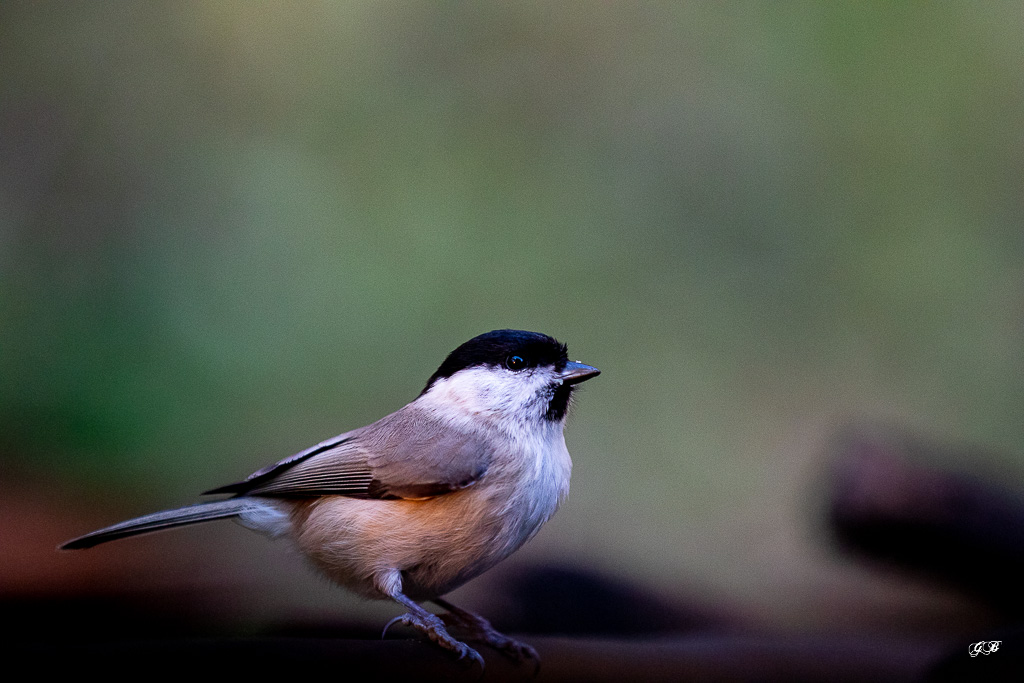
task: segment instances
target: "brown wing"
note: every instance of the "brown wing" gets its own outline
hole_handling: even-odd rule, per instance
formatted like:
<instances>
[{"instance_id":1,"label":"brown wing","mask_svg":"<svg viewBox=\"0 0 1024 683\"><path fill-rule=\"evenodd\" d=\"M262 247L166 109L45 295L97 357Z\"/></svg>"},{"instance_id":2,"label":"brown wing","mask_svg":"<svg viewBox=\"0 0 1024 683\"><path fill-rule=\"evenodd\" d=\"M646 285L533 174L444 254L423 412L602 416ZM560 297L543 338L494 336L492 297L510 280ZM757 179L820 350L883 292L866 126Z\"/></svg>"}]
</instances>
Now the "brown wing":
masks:
<instances>
[{"instance_id":1,"label":"brown wing","mask_svg":"<svg viewBox=\"0 0 1024 683\"><path fill-rule=\"evenodd\" d=\"M337 495L365 498L425 498L440 495L472 485L486 472L492 454L479 437L448 428L409 406L368 426L324 442L255 473L244 481L207 492L290 497Z\"/></svg>"}]
</instances>

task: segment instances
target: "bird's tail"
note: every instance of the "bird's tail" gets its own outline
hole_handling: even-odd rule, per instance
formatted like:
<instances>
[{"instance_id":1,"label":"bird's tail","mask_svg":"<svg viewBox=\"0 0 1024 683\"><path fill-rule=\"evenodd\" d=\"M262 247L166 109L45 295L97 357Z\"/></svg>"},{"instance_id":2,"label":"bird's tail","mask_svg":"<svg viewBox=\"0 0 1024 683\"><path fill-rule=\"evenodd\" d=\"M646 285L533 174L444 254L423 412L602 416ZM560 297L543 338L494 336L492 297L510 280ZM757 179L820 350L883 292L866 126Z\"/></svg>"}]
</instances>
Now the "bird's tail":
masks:
<instances>
[{"instance_id":1,"label":"bird's tail","mask_svg":"<svg viewBox=\"0 0 1024 683\"><path fill-rule=\"evenodd\" d=\"M177 509L162 511L132 519L92 532L64 543L58 548L65 550L88 548L106 542L131 536L219 519L239 517L248 526L260 527L264 525L251 523L251 519L265 517L276 512L264 501L252 498L239 497L230 499L196 504Z\"/></svg>"}]
</instances>

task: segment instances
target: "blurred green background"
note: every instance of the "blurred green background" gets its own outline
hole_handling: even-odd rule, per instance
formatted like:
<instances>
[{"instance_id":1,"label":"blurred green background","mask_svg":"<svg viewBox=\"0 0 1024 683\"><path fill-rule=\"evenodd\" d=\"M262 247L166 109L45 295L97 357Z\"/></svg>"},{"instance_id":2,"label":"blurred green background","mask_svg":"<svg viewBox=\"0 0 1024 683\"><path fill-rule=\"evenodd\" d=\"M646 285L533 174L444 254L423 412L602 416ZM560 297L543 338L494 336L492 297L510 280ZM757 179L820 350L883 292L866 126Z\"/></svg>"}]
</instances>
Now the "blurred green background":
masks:
<instances>
[{"instance_id":1,"label":"blurred green background","mask_svg":"<svg viewBox=\"0 0 1024 683\"><path fill-rule=\"evenodd\" d=\"M1016 3L497 3L3 2L0 12L0 443L9 491L31 481L52 494L49 510L68 513L45 538L45 547L126 516L178 504L329 436L370 422L411 400L448 351L476 334L505 326L546 332L569 344L571 356L603 369L581 392L566 435L576 465L570 500L518 561L569 563L629 578L661 592L714 594L768 624L841 627L851 613L885 622L898 613L958 607L912 579L874 574L832 552L814 520L831 435L850 420L898 424L939 440L983 446L975 461L946 464L1012 472L1011 486L1023 481L1024 193L1024 16ZM291 597L338 611L368 609L311 580ZM106 508L86 521L72 513L87 501Z\"/></svg>"}]
</instances>

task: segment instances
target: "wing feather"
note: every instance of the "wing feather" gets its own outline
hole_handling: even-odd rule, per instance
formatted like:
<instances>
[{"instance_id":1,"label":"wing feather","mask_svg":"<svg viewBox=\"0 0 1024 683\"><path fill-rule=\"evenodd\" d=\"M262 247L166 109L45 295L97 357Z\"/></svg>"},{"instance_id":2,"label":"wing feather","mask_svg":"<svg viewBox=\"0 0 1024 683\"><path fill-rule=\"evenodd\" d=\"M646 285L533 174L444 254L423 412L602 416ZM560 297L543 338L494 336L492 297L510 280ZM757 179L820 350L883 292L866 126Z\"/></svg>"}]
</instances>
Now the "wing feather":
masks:
<instances>
[{"instance_id":1,"label":"wing feather","mask_svg":"<svg viewBox=\"0 0 1024 683\"><path fill-rule=\"evenodd\" d=\"M368 426L336 437L260 470L241 482L207 492L286 497L312 497L326 495L340 495L363 498L390 498L421 499L449 493L472 485L484 475L491 460L490 450L479 436L453 429L409 406Z\"/></svg>"}]
</instances>

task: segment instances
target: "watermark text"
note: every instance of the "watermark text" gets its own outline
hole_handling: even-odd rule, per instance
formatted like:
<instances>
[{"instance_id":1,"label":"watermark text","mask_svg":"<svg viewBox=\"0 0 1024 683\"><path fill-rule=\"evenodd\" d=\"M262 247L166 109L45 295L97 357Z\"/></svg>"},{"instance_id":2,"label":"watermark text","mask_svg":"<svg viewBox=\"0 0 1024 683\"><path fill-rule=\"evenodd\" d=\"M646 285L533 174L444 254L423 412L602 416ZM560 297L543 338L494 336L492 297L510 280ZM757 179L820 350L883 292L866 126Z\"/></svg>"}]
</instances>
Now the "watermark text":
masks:
<instances>
[{"instance_id":1,"label":"watermark text","mask_svg":"<svg viewBox=\"0 0 1024 683\"><path fill-rule=\"evenodd\" d=\"M971 644L969 647L969 653L972 658L977 656L979 654L987 655L998 650L999 646L1002 641L982 641Z\"/></svg>"}]
</instances>

